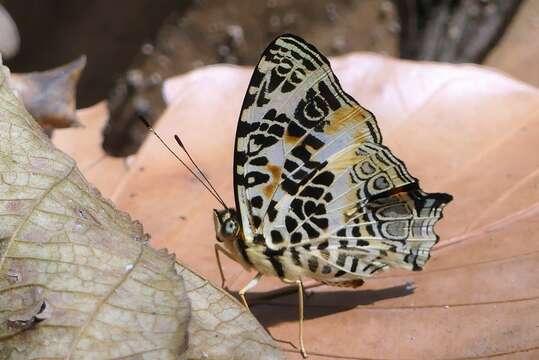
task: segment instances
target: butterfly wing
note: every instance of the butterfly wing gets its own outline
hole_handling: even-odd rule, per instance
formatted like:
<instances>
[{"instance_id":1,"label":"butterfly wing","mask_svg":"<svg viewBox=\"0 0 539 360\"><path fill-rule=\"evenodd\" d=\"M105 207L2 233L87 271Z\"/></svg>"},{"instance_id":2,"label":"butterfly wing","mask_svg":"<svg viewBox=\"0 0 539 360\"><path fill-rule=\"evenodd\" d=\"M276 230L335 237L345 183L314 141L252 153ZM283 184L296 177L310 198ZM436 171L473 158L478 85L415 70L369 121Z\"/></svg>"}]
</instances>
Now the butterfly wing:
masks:
<instances>
[{"instance_id":1,"label":"butterfly wing","mask_svg":"<svg viewBox=\"0 0 539 360\"><path fill-rule=\"evenodd\" d=\"M438 241L432 227L441 216L442 207L452 199L448 194L427 194L420 190L418 182L382 142L382 138L374 116L343 91L326 58L311 45L294 35L282 35L268 46L254 71L243 105L236 136L235 163L235 185L236 205L240 213L246 252L254 266L272 270L273 274L291 279L306 275L330 283L346 283L389 266L420 269L428 259L431 247Z\"/></svg>"}]
</instances>

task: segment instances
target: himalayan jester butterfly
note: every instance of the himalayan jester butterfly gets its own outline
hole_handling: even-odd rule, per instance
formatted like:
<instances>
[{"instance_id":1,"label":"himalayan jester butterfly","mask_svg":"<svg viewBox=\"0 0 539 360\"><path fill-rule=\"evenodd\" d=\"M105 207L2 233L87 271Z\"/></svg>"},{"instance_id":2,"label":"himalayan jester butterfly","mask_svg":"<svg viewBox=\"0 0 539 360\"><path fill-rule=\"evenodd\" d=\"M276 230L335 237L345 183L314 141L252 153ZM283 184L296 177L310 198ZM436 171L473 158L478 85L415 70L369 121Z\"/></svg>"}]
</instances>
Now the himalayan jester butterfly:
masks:
<instances>
[{"instance_id":1,"label":"himalayan jester butterfly","mask_svg":"<svg viewBox=\"0 0 539 360\"><path fill-rule=\"evenodd\" d=\"M279 37L267 47L254 71L247 90L236 132L234 170L235 209L228 208L209 182L214 195L224 205L224 210L213 210L217 240L225 246L216 243L216 253L223 284L224 278L219 257L219 251L248 268L259 272L239 293L246 307L245 292L255 286L262 275L277 276L286 283L296 283L299 291L301 352L305 355L303 343L303 278L311 278L332 286L356 287L373 274L392 267L420 271L429 258L431 249L438 239L433 227L442 216L442 208L453 199L449 194L422 192L417 179L410 175L405 166L382 142L382 137L374 116L343 91L326 58L312 45L297 36L287 34Z\"/></svg>"},{"instance_id":2,"label":"himalayan jester butterfly","mask_svg":"<svg viewBox=\"0 0 539 360\"><path fill-rule=\"evenodd\" d=\"M301 280L307 277L335 286L356 287L375 272L392 267L419 270L424 266L437 239L432 226L442 215L442 209L452 198L447 194L427 194L420 189L417 180L409 174L404 164L385 146L374 116L343 91L326 58L313 46L293 35L283 35L272 42L264 52L253 74L244 100L236 134L234 161L234 179L236 210L228 209L214 212L217 239L223 243L229 256L248 268L254 268L259 273L240 293L245 303L245 291L254 286L261 275L274 275L288 283L297 282L302 300Z\"/></svg>"}]
</instances>

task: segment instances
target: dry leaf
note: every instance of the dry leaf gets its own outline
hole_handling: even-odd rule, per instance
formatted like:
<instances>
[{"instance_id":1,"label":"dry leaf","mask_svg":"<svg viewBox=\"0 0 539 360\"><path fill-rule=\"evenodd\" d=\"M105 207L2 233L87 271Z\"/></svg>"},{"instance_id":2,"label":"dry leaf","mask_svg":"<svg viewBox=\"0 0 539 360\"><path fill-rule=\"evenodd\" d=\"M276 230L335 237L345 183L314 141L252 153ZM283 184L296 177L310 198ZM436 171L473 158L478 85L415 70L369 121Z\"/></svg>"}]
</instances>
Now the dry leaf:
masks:
<instances>
[{"instance_id":1,"label":"dry leaf","mask_svg":"<svg viewBox=\"0 0 539 360\"><path fill-rule=\"evenodd\" d=\"M281 358L268 335L238 303L212 286L205 280L174 262L174 257L148 247L140 223L132 221L127 214L120 212L84 179L73 160L53 146L8 87L6 70L0 72L0 275L0 358L19 359L43 358L82 359L142 358L147 359L249 359L253 358L272 359Z\"/></svg>"},{"instance_id":2,"label":"dry leaf","mask_svg":"<svg viewBox=\"0 0 539 360\"><path fill-rule=\"evenodd\" d=\"M539 1L528 0L522 2L503 35L494 48L489 53L484 62L485 65L491 66L501 70L522 81L535 86L539 86L539 68L537 65L537 54L538 50L537 46L530 46L530 39L536 39L539 34Z\"/></svg>"},{"instance_id":3,"label":"dry leaf","mask_svg":"<svg viewBox=\"0 0 539 360\"><path fill-rule=\"evenodd\" d=\"M536 270L539 263L539 158L536 154L539 142L539 91L489 69L471 65L460 66L400 61L378 56L354 54L331 62L343 87L377 116L386 144L406 163L411 173L419 178L424 191L442 191L454 194L455 200L444 211L444 218L436 228L442 238L424 272L391 272L367 281L361 289L349 291L324 286L313 289L306 301L306 346L311 355L326 358L446 358L483 357L508 353L507 357L539 357L539 275ZM118 205L144 219L157 244L175 249L179 256L211 279L219 278L213 254L214 232L209 210L217 204L163 149L153 138L141 151L136 165L146 169L127 180L117 198ZM164 93L175 100L156 128L168 140L177 132L229 203L233 200L232 167L234 131L251 70L228 66L215 66L188 74L166 84ZM276 338L297 341L297 294L257 300L253 312ZM245 274L238 265L227 261L226 272L235 289L244 286L252 274ZM264 279L251 299L266 295L267 290L284 286L275 280Z\"/></svg>"},{"instance_id":4,"label":"dry leaf","mask_svg":"<svg viewBox=\"0 0 539 360\"><path fill-rule=\"evenodd\" d=\"M361 289L350 291L323 286L311 289L306 301L305 343L313 359L361 359L441 359L497 357L503 359L539 358L539 276L537 270L539 258L539 158L536 154L539 137L539 91L486 68L469 65L450 65L401 61L365 54L354 54L331 61L344 88L377 116L386 144L404 161L426 191L446 191L456 198L444 211L444 218L437 227L441 240L424 272L391 272L367 281ZM126 172L115 171L108 188L120 207L142 219L153 235L152 244L171 248L188 264L214 281L220 279L212 250L215 238L210 209L216 206L215 200L172 158L154 138L150 137ZM234 131L251 70L232 66L212 66L185 75L166 83L166 96L174 101L156 127L169 142L177 132L229 204L233 201L232 170ZM265 278L248 299L255 299L253 311L276 338L297 342L297 294L293 291L284 297L267 290L283 286L278 280ZM237 264L226 262L225 269L231 286L237 290L250 278ZM113 159L103 157L88 172L96 178L99 170L108 169ZM293 359L300 356L287 345L282 344ZM86 134L70 139L76 144Z\"/></svg>"},{"instance_id":5,"label":"dry leaf","mask_svg":"<svg viewBox=\"0 0 539 360\"><path fill-rule=\"evenodd\" d=\"M156 359L172 358L186 350L189 304L181 277L175 272L173 259L160 255L143 243L140 224L133 223L126 214L120 213L85 181L72 159L53 147L7 86L6 74L0 73L0 138L1 168L0 237L1 241L0 264L1 273L0 324L1 353L3 358L117 358L137 354Z\"/></svg>"},{"instance_id":6,"label":"dry leaf","mask_svg":"<svg viewBox=\"0 0 539 360\"><path fill-rule=\"evenodd\" d=\"M76 88L82 71L86 64L86 56L81 57L67 64L47 71L15 74L12 74L10 78L10 86L21 98L26 109L43 128L48 129L74 127L79 126L76 111Z\"/></svg>"},{"instance_id":7,"label":"dry leaf","mask_svg":"<svg viewBox=\"0 0 539 360\"><path fill-rule=\"evenodd\" d=\"M20 47L20 37L19 32L16 25L14 21L10 15L4 7L5 6L0 5L0 53L6 58L11 58L15 56L18 52Z\"/></svg>"},{"instance_id":8,"label":"dry leaf","mask_svg":"<svg viewBox=\"0 0 539 360\"><path fill-rule=\"evenodd\" d=\"M201 276L189 269L185 269L182 265L177 264L178 273L182 275L189 298L191 302L192 315L188 330L189 336L189 347L186 355L188 359L242 360L260 359L275 360L284 359L282 353L278 351L275 344L258 322L254 320L252 314L248 311L233 298L222 290L218 289Z\"/></svg>"}]
</instances>

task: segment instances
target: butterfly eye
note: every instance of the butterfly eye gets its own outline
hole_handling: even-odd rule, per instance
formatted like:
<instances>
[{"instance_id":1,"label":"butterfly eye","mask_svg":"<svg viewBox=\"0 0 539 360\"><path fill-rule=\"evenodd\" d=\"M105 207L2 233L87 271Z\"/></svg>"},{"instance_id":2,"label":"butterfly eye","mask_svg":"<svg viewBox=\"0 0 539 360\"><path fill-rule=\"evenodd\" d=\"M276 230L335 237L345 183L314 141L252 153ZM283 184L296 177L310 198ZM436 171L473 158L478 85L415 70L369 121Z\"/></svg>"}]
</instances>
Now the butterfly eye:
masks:
<instances>
[{"instance_id":1,"label":"butterfly eye","mask_svg":"<svg viewBox=\"0 0 539 360\"><path fill-rule=\"evenodd\" d=\"M233 221L230 220L226 222L225 227L225 232L230 235L234 234L236 231L236 223Z\"/></svg>"}]
</instances>

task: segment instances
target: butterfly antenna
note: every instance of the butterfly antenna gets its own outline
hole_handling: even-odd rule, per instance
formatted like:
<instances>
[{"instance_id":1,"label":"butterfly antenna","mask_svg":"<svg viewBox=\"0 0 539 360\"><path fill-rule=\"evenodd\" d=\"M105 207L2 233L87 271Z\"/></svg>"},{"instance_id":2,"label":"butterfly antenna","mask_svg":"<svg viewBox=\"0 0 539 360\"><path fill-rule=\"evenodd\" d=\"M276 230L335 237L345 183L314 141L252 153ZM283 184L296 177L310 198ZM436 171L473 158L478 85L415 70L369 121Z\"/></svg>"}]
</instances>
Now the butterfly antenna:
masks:
<instances>
[{"instance_id":1,"label":"butterfly antenna","mask_svg":"<svg viewBox=\"0 0 539 360\"><path fill-rule=\"evenodd\" d=\"M143 122L150 132L152 132L165 147L192 175L210 192L214 198L226 208L228 208L224 202L220 197L215 191L214 189L209 187L179 156L175 153L159 135L142 115L138 115L139 119Z\"/></svg>"},{"instance_id":2,"label":"butterfly antenna","mask_svg":"<svg viewBox=\"0 0 539 360\"><path fill-rule=\"evenodd\" d=\"M186 154L191 162L206 181L207 183L218 197L220 198L222 203L224 203L224 202L219 194L208 178L204 173L198 166L189 153L183 143L180 139L178 135L174 135L174 137L176 141L180 147ZM225 208L227 208L226 205Z\"/></svg>"}]
</instances>

